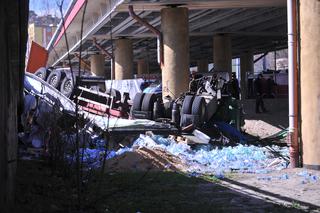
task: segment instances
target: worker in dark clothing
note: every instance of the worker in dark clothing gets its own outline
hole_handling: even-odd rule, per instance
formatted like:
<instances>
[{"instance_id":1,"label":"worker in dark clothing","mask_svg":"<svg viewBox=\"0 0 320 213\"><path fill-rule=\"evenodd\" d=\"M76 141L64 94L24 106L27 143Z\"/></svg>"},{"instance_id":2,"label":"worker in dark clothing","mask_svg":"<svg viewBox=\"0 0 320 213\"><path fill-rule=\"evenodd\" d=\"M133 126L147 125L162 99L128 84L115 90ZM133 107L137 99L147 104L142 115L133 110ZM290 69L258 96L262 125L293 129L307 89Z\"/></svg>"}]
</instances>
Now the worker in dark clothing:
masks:
<instances>
[{"instance_id":1,"label":"worker in dark clothing","mask_svg":"<svg viewBox=\"0 0 320 213\"><path fill-rule=\"evenodd\" d=\"M267 97L270 98L275 98L274 89L274 88L276 85L274 81L272 76L270 76L267 81Z\"/></svg>"},{"instance_id":2,"label":"worker in dark clothing","mask_svg":"<svg viewBox=\"0 0 320 213\"><path fill-rule=\"evenodd\" d=\"M216 73L215 72L212 76L210 83L212 89L216 91L218 86L218 77Z\"/></svg>"},{"instance_id":3,"label":"worker in dark clothing","mask_svg":"<svg viewBox=\"0 0 320 213\"><path fill-rule=\"evenodd\" d=\"M196 72L192 72L191 75L191 79L189 85L189 92L196 93L198 89L199 79L203 76L199 74L196 74Z\"/></svg>"},{"instance_id":4,"label":"worker in dark clothing","mask_svg":"<svg viewBox=\"0 0 320 213\"><path fill-rule=\"evenodd\" d=\"M267 112L267 111L264 106L263 96L262 91L262 81L263 75L261 74L259 74L257 79L256 79L254 83L256 96L256 113L261 113L260 108L261 106L262 112Z\"/></svg>"},{"instance_id":5,"label":"worker in dark clothing","mask_svg":"<svg viewBox=\"0 0 320 213\"><path fill-rule=\"evenodd\" d=\"M231 92L232 97L236 98L234 99L239 99L239 92L240 94L239 87L239 83L237 78L236 77L236 73L232 73L232 78L230 82L231 89L230 93Z\"/></svg>"}]
</instances>

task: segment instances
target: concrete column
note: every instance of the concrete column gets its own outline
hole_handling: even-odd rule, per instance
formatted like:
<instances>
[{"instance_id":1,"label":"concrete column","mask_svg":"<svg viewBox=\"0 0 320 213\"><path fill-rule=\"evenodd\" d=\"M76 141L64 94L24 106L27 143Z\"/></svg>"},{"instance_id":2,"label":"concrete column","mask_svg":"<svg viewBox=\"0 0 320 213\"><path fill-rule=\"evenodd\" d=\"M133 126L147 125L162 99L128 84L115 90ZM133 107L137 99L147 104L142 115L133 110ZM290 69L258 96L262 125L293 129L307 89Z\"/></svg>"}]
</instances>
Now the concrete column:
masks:
<instances>
[{"instance_id":1,"label":"concrete column","mask_svg":"<svg viewBox=\"0 0 320 213\"><path fill-rule=\"evenodd\" d=\"M229 35L228 35L222 34L224 35L215 35L213 38L213 61L215 69L215 70L229 72L230 78L231 80L232 66L232 54L231 39Z\"/></svg>"},{"instance_id":2,"label":"concrete column","mask_svg":"<svg viewBox=\"0 0 320 213\"><path fill-rule=\"evenodd\" d=\"M106 73L104 65L105 65L105 59L103 55L97 54L96 55L92 55L90 58L90 62L91 72L93 75L104 77L106 76Z\"/></svg>"},{"instance_id":3,"label":"concrete column","mask_svg":"<svg viewBox=\"0 0 320 213\"><path fill-rule=\"evenodd\" d=\"M137 74L139 75L148 74L149 72L149 65L147 61L143 59L141 59L137 61Z\"/></svg>"},{"instance_id":4,"label":"concrete column","mask_svg":"<svg viewBox=\"0 0 320 213\"><path fill-rule=\"evenodd\" d=\"M240 80L241 98L242 100L246 98L247 92L247 73L253 73L254 71L254 62L253 53L250 51L249 51L242 53L240 56L240 68L241 76Z\"/></svg>"},{"instance_id":5,"label":"concrete column","mask_svg":"<svg viewBox=\"0 0 320 213\"><path fill-rule=\"evenodd\" d=\"M303 165L308 168L316 169L320 170L320 133L319 129L320 125L320 118L319 114L320 104L320 86L319 88L320 76L319 68L320 66L320 39L315 39L320 37L320 0L309 0L307 1L300 1L300 22L301 30L300 28L301 40L301 72L300 70L301 78L300 82L301 88L301 109L302 131L303 157Z\"/></svg>"},{"instance_id":6,"label":"concrete column","mask_svg":"<svg viewBox=\"0 0 320 213\"><path fill-rule=\"evenodd\" d=\"M206 59L201 59L197 61L197 68L198 72L208 72L208 60Z\"/></svg>"},{"instance_id":7,"label":"concrete column","mask_svg":"<svg viewBox=\"0 0 320 213\"><path fill-rule=\"evenodd\" d=\"M164 66L162 69L162 75L163 97L168 95L174 98L179 97L181 93L188 91L189 81L189 37L188 14L188 8L165 8L161 10L161 27L163 35L164 53Z\"/></svg>"},{"instance_id":8,"label":"concrete column","mask_svg":"<svg viewBox=\"0 0 320 213\"><path fill-rule=\"evenodd\" d=\"M115 80L132 79L133 77L133 52L132 43L130 39L119 39L115 41L115 50L114 54L115 58Z\"/></svg>"}]
</instances>

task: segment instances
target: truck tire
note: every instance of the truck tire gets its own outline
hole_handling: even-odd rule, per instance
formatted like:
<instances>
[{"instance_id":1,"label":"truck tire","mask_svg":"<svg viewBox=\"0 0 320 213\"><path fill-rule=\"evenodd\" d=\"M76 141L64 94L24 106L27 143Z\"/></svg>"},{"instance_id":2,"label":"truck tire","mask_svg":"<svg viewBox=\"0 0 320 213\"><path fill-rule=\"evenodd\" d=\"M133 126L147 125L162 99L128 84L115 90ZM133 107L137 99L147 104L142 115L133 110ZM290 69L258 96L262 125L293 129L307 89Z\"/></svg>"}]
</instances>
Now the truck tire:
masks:
<instances>
[{"instance_id":1,"label":"truck tire","mask_svg":"<svg viewBox=\"0 0 320 213\"><path fill-rule=\"evenodd\" d=\"M132 110L135 111L140 111L141 109L142 104L143 100L145 94L143 93L137 93L134 98L133 101Z\"/></svg>"},{"instance_id":2,"label":"truck tire","mask_svg":"<svg viewBox=\"0 0 320 213\"><path fill-rule=\"evenodd\" d=\"M107 88L106 93L114 97L114 101L118 101L121 100L121 95L120 91L119 91L115 89L108 89Z\"/></svg>"},{"instance_id":3,"label":"truck tire","mask_svg":"<svg viewBox=\"0 0 320 213\"><path fill-rule=\"evenodd\" d=\"M73 91L74 87L73 81L71 77L65 77L62 82L60 88L60 92L64 95L69 98L71 95Z\"/></svg>"},{"instance_id":4,"label":"truck tire","mask_svg":"<svg viewBox=\"0 0 320 213\"><path fill-rule=\"evenodd\" d=\"M194 96L186 95L188 96L185 96L182 106L182 114L191 114L192 105L194 98Z\"/></svg>"},{"instance_id":5,"label":"truck tire","mask_svg":"<svg viewBox=\"0 0 320 213\"><path fill-rule=\"evenodd\" d=\"M53 71L49 74L49 75L47 79L47 83L51 85L51 86L55 88L59 88L60 84L61 84L61 80L62 74L60 71L55 70Z\"/></svg>"},{"instance_id":6,"label":"truck tire","mask_svg":"<svg viewBox=\"0 0 320 213\"><path fill-rule=\"evenodd\" d=\"M153 111L154 104L156 100L156 95L153 93L146 93L144 96L141 108L141 111L145 111L150 112L148 111Z\"/></svg>"},{"instance_id":7,"label":"truck tire","mask_svg":"<svg viewBox=\"0 0 320 213\"><path fill-rule=\"evenodd\" d=\"M44 67L42 67L38 69L34 74L41 79L45 81L48 73L47 69Z\"/></svg>"},{"instance_id":8,"label":"truck tire","mask_svg":"<svg viewBox=\"0 0 320 213\"><path fill-rule=\"evenodd\" d=\"M192 106L192 109L191 114L197 116L199 116L199 122L202 123L205 121L206 117L206 105L205 100L204 98L200 96L196 96L194 99Z\"/></svg>"}]
</instances>

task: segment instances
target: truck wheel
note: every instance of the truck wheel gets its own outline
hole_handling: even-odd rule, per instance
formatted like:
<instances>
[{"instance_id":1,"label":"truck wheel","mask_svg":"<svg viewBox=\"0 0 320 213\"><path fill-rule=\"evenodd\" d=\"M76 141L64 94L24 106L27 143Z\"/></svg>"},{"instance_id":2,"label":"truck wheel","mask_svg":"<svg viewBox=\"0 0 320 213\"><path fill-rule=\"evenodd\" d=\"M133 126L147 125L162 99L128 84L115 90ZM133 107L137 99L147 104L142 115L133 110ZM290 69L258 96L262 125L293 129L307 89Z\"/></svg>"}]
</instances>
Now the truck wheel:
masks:
<instances>
[{"instance_id":1,"label":"truck wheel","mask_svg":"<svg viewBox=\"0 0 320 213\"><path fill-rule=\"evenodd\" d=\"M188 96L185 96L182 106L182 114L191 114L192 105L194 98L194 96L186 95Z\"/></svg>"},{"instance_id":2,"label":"truck wheel","mask_svg":"<svg viewBox=\"0 0 320 213\"><path fill-rule=\"evenodd\" d=\"M47 79L47 82L52 86L55 88L58 88L61 82L60 83L61 79L61 73L62 72L55 70L51 72Z\"/></svg>"},{"instance_id":3,"label":"truck wheel","mask_svg":"<svg viewBox=\"0 0 320 213\"><path fill-rule=\"evenodd\" d=\"M133 101L132 110L135 111L140 111L141 109L142 104L144 95L146 94L143 93L137 93L134 98Z\"/></svg>"},{"instance_id":4,"label":"truck wheel","mask_svg":"<svg viewBox=\"0 0 320 213\"><path fill-rule=\"evenodd\" d=\"M114 101L118 101L121 100L121 95L120 91L119 91L115 89L107 89L106 93L114 97Z\"/></svg>"},{"instance_id":5,"label":"truck wheel","mask_svg":"<svg viewBox=\"0 0 320 213\"><path fill-rule=\"evenodd\" d=\"M60 88L60 92L64 95L69 98L71 95L73 91L74 87L72 79L69 77L65 77L62 82Z\"/></svg>"},{"instance_id":6,"label":"truck wheel","mask_svg":"<svg viewBox=\"0 0 320 213\"><path fill-rule=\"evenodd\" d=\"M206 117L206 107L205 100L204 98L200 96L196 96L194 100L192 105L192 109L191 113L192 115L196 115L200 117L199 118L200 123L203 123L205 121Z\"/></svg>"},{"instance_id":7,"label":"truck wheel","mask_svg":"<svg viewBox=\"0 0 320 213\"><path fill-rule=\"evenodd\" d=\"M42 67L38 69L34 74L41 79L45 81L48 73L45 67Z\"/></svg>"},{"instance_id":8,"label":"truck wheel","mask_svg":"<svg viewBox=\"0 0 320 213\"><path fill-rule=\"evenodd\" d=\"M141 108L141 111L153 111L154 103L156 100L156 95L153 93L146 93L144 96Z\"/></svg>"}]
</instances>

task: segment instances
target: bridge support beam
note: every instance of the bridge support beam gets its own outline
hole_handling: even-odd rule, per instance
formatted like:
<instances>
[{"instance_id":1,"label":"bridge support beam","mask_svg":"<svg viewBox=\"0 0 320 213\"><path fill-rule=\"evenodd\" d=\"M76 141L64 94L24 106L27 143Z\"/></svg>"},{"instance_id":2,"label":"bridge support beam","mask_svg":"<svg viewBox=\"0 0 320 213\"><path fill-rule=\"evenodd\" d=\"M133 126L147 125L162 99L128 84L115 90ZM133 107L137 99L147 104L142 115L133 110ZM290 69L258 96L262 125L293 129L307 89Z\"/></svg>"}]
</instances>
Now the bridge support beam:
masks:
<instances>
[{"instance_id":1,"label":"bridge support beam","mask_svg":"<svg viewBox=\"0 0 320 213\"><path fill-rule=\"evenodd\" d=\"M148 61L147 61L144 59L139 59L137 62L137 74L139 75L148 74L149 72L149 66Z\"/></svg>"},{"instance_id":2,"label":"bridge support beam","mask_svg":"<svg viewBox=\"0 0 320 213\"><path fill-rule=\"evenodd\" d=\"M213 38L213 61L216 72L217 71L229 72L229 79L231 79L232 65L232 54L231 39L229 35L223 34L218 34L220 35L215 35Z\"/></svg>"},{"instance_id":3,"label":"bridge support beam","mask_svg":"<svg viewBox=\"0 0 320 213\"><path fill-rule=\"evenodd\" d=\"M240 56L240 73L241 71L240 80L241 98L242 100L246 98L247 94L247 89L248 91L247 84L247 73L253 73L254 71L254 62L253 53L250 51L246 51L248 52L243 52Z\"/></svg>"},{"instance_id":4,"label":"bridge support beam","mask_svg":"<svg viewBox=\"0 0 320 213\"><path fill-rule=\"evenodd\" d=\"M163 35L164 52L164 65L162 69L162 75L163 97L168 95L175 98L179 97L181 93L188 91L189 81L189 36L188 13L188 8L165 8L161 10L161 27Z\"/></svg>"},{"instance_id":5,"label":"bridge support beam","mask_svg":"<svg viewBox=\"0 0 320 213\"><path fill-rule=\"evenodd\" d=\"M132 42L130 39L122 38L121 39L117 39L115 42L115 50L114 54L115 60L115 80L132 79L133 77L133 53Z\"/></svg>"},{"instance_id":6,"label":"bridge support beam","mask_svg":"<svg viewBox=\"0 0 320 213\"><path fill-rule=\"evenodd\" d=\"M198 72L208 72L208 60L206 59L201 59L197 61L197 68Z\"/></svg>"},{"instance_id":7,"label":"bridge support beam","mask_svg":"<svg viewBox=\"0 0 320 213\"><path fill-rule=\"evenodd\" d=\"M92 74L97 76L106 77L106 73L104 65L105 65L105 60L104 55L98 54L94 55L93 54L90 58L91 70Z\"/></svg>"},{"instance_id":8,"label":"bridge support beam","mask_svg":"<svg viewBox=\"0 0 320 213\"><path fill-rule=\"evenodd\" d=\"M300 70L301 77L300 81L301 89L301 111L302 129L303 163L304 167L320 170L320 133L319 129L320 123L319 109L320 103L320 89L319 85L320 79L320 74L319 70L320 64L320 40L318 39L320 35L320 2L317 0L310 0L306 1L300 1L300 23L301 29L300 33L301 37L301 72Z\"/></svg>"}]
</instances>

